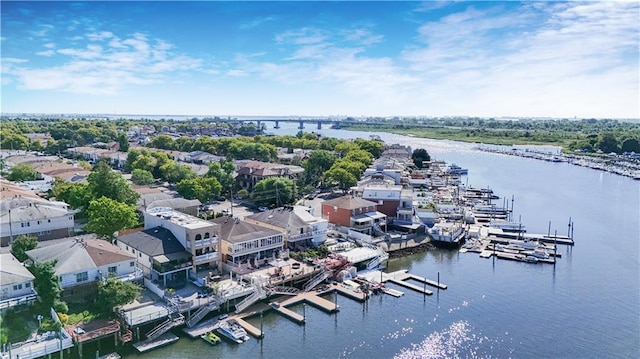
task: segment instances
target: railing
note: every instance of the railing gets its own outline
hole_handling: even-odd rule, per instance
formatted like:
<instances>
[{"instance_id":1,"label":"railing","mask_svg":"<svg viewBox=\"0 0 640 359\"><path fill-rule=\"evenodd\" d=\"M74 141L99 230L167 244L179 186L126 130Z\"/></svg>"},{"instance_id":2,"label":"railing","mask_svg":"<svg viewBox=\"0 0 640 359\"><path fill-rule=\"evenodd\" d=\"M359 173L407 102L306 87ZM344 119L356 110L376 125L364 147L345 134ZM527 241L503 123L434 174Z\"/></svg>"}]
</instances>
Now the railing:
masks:
<instances>
[{"instance_id":1,"label":"railing","mask_svg":"<svg viewBox=\"0 0 640 359\"><path fill-rule=\"evenodd\" d=\"M203 306L196 311L186 323L187 327L192 327L196 324L206 315L212 311L213 311L219 308L219 303L213 298L212 297L212 301Z\"/></svg>"},{"instance_id":2,"label":"railing","mask_svg":"<svg viewBox=\"0 0 640 359\"><path fill-rule=\"evenodd\" d=\"M367 229L372 227L372 222L368 222L364 223L355 223L351 225L351 228L358 229Z\"/></svg>"},{"instance_id":3,"label":"railing","mask_svg":"<svg viewBox=\"0 0 640 359\"><path fill-rule=\"evenodd\" d=\"M54 337L43 340L36 340L20 343L10 345L8 352L3 352L1 356L3 358L12 359L14 358L27 359L43 357L50 354L59 352L62 350L73 347L73 342L71 336L63 330L62 333L62 340L58 337ZM60 334L60 331L55 334Z\"/></svg>"},{"instance_id":4,"label":"railing","mask_svg":"<svg viewBox=\"0 0 640 359\"><path fill-rule=\"evenodd\" d=\"M305 239L312 238L317 235L327 234L327 230L316 230L318 231L307 232L295 235L292 235L288 236L288 241L291 242Z\"/></svg>"},{"instance_id":5,"label":"railing","mask_svg":"<svg viewBox=\"0 0 640 359\"><path fill-rule=\"evenodd\" d=\"M309 291L332 275L332 271L328 270L329 269L325 269L311 279L305 284L304 289L305 292Z\"/></svg>"},{"instance_id":6,"label":"railing","mask_svg":"<svg viewBox=\"0 0 640 359\"><path fill-rule=\"evenodd\" d=\"M115 278L121 281L132 281L137 280L143 278L144 274L142 270L138 268L136 268L134 272L114 277Z\"/></svg>"},{"instance_id":7,"label":"railing","mask_svg":"<svg viewBox=\"0 0 640 359\"><path fill-rule=\"evenodd\" d=\"M219 253L217 252L210 252L212 253L202 254L204 255L195 256L194 260L196 264L197 263L208 262L214 260L218 260L219 258Z\"/></svg>"},{"instance_id":8,"label":"railing","mask_svg":"<svg viewBox=\"0 0 640 359\"><path fill-rule=\"evenodd\" d=\"M0 309L4 309L6 308L24 304L27 304L36 300L37 298L37 293L32 289L30 294L25 295L18 297L3 299L0 303Z\"/></svg>"},{"instance_id":9,"label":"railing","mask_svg":"<svg viewBox=\"0 0 640 359\"><path fill-rule=\"evenodd\" d=\"M235 313L239 313L241 312L252 304L259 300L266 298L266 293L264 289L261 284L255 284L254 287L255 291L249 296L236 305Z\"/></svg>"},{"instance_id":10,"label":"railing","mask_svg":"<svg viewBox=\"0 0 640 359\"><path fill-rule=\"evenodd\" d=\"M146 336L150 340L154 339L165 333L172 328L179 325L184 324L185 320L184 316L178 313L173 313L167 320L156 327L149 332L148 332Z\"/></svg>"},{"instance_id":11,"label":"railing","mask_svg":"<svg viewBox=\"0 0 640 359\"><path fill-rule=\"evenodd\" d=\"M195 248L199 248L205 246L207 246L218 243L218 237L216 236L210 238L199 240L194 241L194 246Z\"/></svg>"}]
</instances>

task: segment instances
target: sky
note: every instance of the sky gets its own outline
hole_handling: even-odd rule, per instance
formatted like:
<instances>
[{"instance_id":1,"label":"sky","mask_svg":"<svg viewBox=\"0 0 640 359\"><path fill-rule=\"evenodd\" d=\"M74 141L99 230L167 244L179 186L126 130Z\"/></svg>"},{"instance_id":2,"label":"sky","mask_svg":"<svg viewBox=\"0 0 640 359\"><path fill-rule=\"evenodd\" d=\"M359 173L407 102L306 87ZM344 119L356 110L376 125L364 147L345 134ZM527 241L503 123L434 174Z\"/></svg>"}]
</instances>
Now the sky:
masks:
<instances>
[{"instance_id":1,"label":"sky","mask_svg":"<svg viewBox=\"0 0 640 359\"><path fill-rule=\"evenodd\" d=\"M590 118L640 118L640 3L636 1L540 1L372 2L358 1L324 2L309 1L291 2L200 1L194 2L31 2L1 1L1 113L185 115L204 116L444 116Z\"/></svg>"}]
</instances>

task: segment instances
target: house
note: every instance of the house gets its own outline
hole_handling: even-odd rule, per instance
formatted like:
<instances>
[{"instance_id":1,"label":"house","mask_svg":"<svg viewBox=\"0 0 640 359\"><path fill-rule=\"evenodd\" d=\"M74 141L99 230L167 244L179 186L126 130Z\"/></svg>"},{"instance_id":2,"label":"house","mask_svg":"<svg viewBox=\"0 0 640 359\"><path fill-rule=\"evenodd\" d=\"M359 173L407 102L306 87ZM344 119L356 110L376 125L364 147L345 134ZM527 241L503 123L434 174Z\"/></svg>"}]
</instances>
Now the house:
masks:
<instances>
[{"instance_id":1,"label":"house","mask_svg":"<svg viewBox=\"0 0 640 359\"><path fill-rule=\"evenodd\" d=\"M183 213L194 216L198 215L200 206L202 206L201 200L195 199L190 200L183 198L169 198L167 199L162 199L156 200L150 203L146 206L145 210L160 207L170 208Z\"/></svg>"},{"instance_id":2,"label":"house","mask_svg":"<svg viewBox=\"0 0 640 359\"><path fill-rule=\"evenodd\" d=\"M273 229L260 225L248 222L235 218L225 216L211 220L216 226L216 232L221 244L221 251L226 269L232 271L238 268L242 265L259 266L278 256L283 249L284 243L284 235L281 231Z\"/></svg>"},{"instance_id":3,"label":"house","mask_svg":"<svg viewBox=\"0 0 640 359\"><path fill-rule=\"evenodd\" d=\"M217 227L214 223L165 207L156 207L148 210L144 213L144 226L145 230L158 227L165 228L170 231L177 240L191 256L192 266L193 272L207 271L211 269L219 269L220 255L220 246L218 238L216 235Z\"/></svg>"},{"instance_id":4,"label":"house","mask_svg":"<svg viewBox=\"0 0 640 359\"><path fill-rule=\"evenodd\" d=\"M105 240L96 239L94 235L88 235L70 238L56 243L38 248L25 252L31 262L40 264L55 261L54 270L59 279L62 292L61 299L67 302L80 302L94 300L97 294L97 283L109 277L113 277L123 281L137 281L142 279L142 273L135 265L136 257Z\"/></svg>"},{"instance_id":5,"label":"house","mask_svg":"<svg viewBox=\"0 0 640 359\"><path fill-rule=\"evenodd\" d=\"M350 195L339 197L322 203L322 212L323 218L327 219L329 223L353 229L353 230L370 235L374 233L381 233L383 227L386 228L387 222L387 216L381 213L376 210L377 203Z\"/></svg>"},{"instance_id":6,"label":"house","mask_svg":"<svg viewBox=\"0 0 640 359\"><path fill-rule=\"evenodd\" d=\"M304 172L303 168L299 166L278 164L251 160L241 160L235 162L237 170L236 182L236 186L251 191L255 185L255 184L264 179L272 177L284 177L296 181L300 175Z\"/></svg>"},{"instance_id":7,"label":"house","mask_svg":"<svg viewBox=\"0 0 640 359\"><path fill-rule=\"evenodd\" d=\"M34 276L29 270L10 253L1 253L0 258L0 312L9 308L32 303L37 299L37 294L34 288Z\"/></svg>"},{"instance_id":8,"label":"house","mask_svg":"<svg viewBox=\"0 0 640 359\"><path fill-rule=\"evenodd\" d=\"M278 231L284 234L285 248L296 250L318 245L324 242L326 238L328 223L326 219L315 217L308 212L308 207L298 206L287 206L259 213L245 217L244 221L255 224Z\"/></svg>"},{"instance_id":9,"label":"house","mask_svg":"<svg viewBox=\"0 0 640 359\"><path fill-rule=\"evenodd\" d=\"M188 154L188 161L197 164L208 164L212 162L219 162L223 160L225 158L218 156L214 155L207 152L201 151L193 151Z\"/></svg>"},{"instance_id":10,"label":"house","mask_svg":"<svg viewBox=\"0 0 640 359\"><path fill-rule=\"evenodd\" d=\"M136 229L119 234L114 243L121 249L129 253L137 258L137 265L143 272L145 277L151 279L153 282L160 283L165 287L179 287L185 284L189 279L189 273L193 266L192 256L177 239L170 230L162 227L155 227L144 230Z\"/></svg>"},{"instance_id":11,"label":"house","mask_svg":"<svg viewBox=\"0 0 640 359\"><path fill-rule=\"evenodd\" d=\"M379 172L358 183L357 187L354 190L354 195L376 203L376 209L390 217L396 217L398 208L401 202L402 185L395 184L393 179L388 178Z\"/></svg>"},{"instance_id":12,"label":"house","mask_svg":"<svg viewBox=\"0 0 640 359\"><path fill-rule=\"evenodd\" d=\"M34 196L27 196L3 180L0 193L0 242L2 246L7 246L17 235L29 235L36 236L40 241L67 237L74 234L74 214L69 209L67 204L63 202L50 201Z\"/></svg>"}]
</instances>

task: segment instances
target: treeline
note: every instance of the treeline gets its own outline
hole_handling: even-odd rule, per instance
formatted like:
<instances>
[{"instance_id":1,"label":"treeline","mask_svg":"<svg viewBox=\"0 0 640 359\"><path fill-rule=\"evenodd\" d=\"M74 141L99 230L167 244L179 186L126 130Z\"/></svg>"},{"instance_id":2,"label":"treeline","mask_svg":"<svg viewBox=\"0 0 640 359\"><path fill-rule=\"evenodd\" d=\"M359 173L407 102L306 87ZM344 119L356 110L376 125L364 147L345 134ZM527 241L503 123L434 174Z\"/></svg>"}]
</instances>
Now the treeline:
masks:
<instances>
[{"instance_id":1,"label":"treeline","mask_svg":"<svg viewBox=\"0 0 640 359\"><path fill-rule=\"evenodd\" d=\"M387 131L403 134L412 134L417 136L438 139L448 139L461 141L497 144L552 144L561 146L570 151L596 152L600 151L608 153L640 152L640 123L607 119L603 120L590 119L574 120L563 119L559 120L504 120L473 118L453 118L437 119L403 118L391 119L371 118L366 121L352 122L342 125L343 128L368 130Z\"/></svg>"}]
</instances>

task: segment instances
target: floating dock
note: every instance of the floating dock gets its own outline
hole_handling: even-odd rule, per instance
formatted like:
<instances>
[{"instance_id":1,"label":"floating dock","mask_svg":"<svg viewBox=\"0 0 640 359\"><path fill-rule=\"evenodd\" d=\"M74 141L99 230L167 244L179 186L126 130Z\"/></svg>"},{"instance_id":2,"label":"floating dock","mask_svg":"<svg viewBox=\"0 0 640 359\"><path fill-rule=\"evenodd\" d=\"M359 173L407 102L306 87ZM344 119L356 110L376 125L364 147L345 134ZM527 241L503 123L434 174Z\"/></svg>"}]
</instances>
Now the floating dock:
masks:
<instances>
[{"instance_id":1,"label":"floating dock","mask_svg":"<svg viewBox=\"0 0 640 359\"><path fill-rule=\"evenodd\" d=\"M219 321L217 318L213 318L201 323L193 328L185 327L182 329L186 334L193 338L197 338L204 334L211 332L219 327Z\"/></svg>"},{"instance_id":2,"label":"floating dock","mask_svg":"<svg viewBox=\"0 0 640 359\"><path fill-rule=\"evenodd\" d=\"M168 332L156 338L151 340L146 340L133 344L133 347L140 352L145 352L163 346L171 344L179 340L179 337L169 332Z\"/></svg>"},{"instance_id":3,"label":"floating dock","mask_svg":"<svg viewBox=\"0 0 640 359\"><path fill-rule=\"evenodd\" d=\"M421 293L428 295L432 295L434 293L433 292L429 290L407 282L403 280L399 280L391 278L387 280L392 283L400 285L418 292Z\"/></svg>"},{"instance_id":4,"label":"floating dock","mask_svg":"<svg viewBox=\"0 0 640 359\"><path fill-rule=\"evenodd\" d=\"M413 280L441 289L447 289L447 284L442 283L409 273L407 270L401 270L389 273L385 273L380 271L376 270L358 274L359 276L371 282L383 282L381 283L390 282L427 295L433 295L432 291L414 284L406 282L408 280ZM396 296L398 293L391 294L385 290L385 293Z\"/></svg>"},{"instance_id":5,"label":"floating dock","mask_svg":"<svg viewBox=\"0 0 640 359\"><path fill-rule=\"evenodd\" d=\"M239 325L243 327L247 332L249 334L257 338L262 338L263 336L263 332L259 329L254 326L243 319L238 317L235 317L235 319Z\"/></svg>"}]
</instances>

